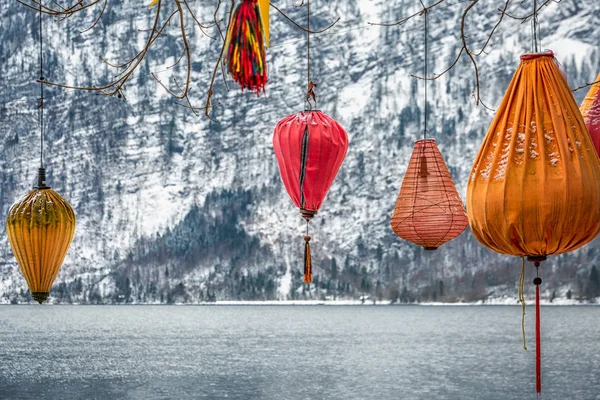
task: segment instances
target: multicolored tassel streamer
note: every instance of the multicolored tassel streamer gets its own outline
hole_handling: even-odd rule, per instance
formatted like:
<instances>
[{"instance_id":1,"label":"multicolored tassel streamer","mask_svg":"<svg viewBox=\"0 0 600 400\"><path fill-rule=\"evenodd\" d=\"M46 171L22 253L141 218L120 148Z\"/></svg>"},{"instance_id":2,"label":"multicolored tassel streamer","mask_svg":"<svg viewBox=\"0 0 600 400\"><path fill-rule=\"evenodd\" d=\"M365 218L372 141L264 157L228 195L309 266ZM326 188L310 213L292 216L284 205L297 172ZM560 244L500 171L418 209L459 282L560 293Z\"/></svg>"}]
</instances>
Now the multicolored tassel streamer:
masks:
<instances>
[{"instance_id":1,"label":"multicolored tassel streamer","mask_svg":"<svg viewBox=\"0 0 600 400\"><path fill-rule=\"evenodd\" d=\"M226 46L227 51L226 60L228 72L241 88L255 91L259 95L263 91L268 79L267 75L265 45L265 32L258 0L243 0L234 12L228 31Z\"/></svg>"},{"instance_id":2,"label":"multicolored tassel streamer","mask_svg":"<svg viewBox=\"0 0 600 400\"><path fill-rule=\"evenodd\" d=\"M312 266L310 248L310 241L311 237L307 235L307 236L304 237L305 242L304 265L304 284L308 284L312 283Z\"/></svg>"}]
</instances>

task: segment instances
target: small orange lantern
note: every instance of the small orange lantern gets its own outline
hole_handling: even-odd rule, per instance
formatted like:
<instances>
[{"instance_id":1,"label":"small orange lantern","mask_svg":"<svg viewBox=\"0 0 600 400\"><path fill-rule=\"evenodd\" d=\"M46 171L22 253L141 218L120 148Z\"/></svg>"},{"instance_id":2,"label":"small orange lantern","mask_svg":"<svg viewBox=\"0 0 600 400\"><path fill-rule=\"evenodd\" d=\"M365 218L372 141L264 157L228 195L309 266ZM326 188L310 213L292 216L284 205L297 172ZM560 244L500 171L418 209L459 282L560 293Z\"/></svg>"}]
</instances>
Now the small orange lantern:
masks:
<instances>
[{"instance_id":1,"label":"small orange lantern","mask_svg":"<svg viewBox=\"0 0 600 400\"><path fill-rule=\"evenodd\" d=\"M425 80L424 91L424 139L416 141L396 203L390 223L393 231L400 237L421 246L426 250L435 250L443 244L461 234L466 228L468 221L464 207L442 155L437 146L435 140L426 138L428 117L427 84ZM424 13L424 46L425 52L424 77L428 77L428 14L425 8Z\"/></svg>"},{"instance_id":2,"label":"small orange lantern","mask_svg":"<svg viewBox=\"0 0 600 400\"><path fill-rule=\"evenodd\" d=\"M414 149L405 175L391 220L391 226L394 232L400 237L421 246L426 250L434 250L443 244L461 234L466 228L468 221L466 213L449 171L437 146L434 139L423 139L415 142Z\"/></svg>"}]
</instances>

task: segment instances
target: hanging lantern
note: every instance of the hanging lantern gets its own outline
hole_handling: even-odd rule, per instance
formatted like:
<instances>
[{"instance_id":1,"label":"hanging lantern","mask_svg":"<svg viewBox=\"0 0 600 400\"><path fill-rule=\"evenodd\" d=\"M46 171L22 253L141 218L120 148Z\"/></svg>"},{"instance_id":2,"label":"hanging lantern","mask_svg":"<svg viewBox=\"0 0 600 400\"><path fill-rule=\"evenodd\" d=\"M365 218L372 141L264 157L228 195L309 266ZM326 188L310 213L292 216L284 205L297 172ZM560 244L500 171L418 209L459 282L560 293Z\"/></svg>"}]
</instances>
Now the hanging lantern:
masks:
<instances>
[{"instance_id":1,"label":"hanging lantern","mask_svg":"<svg viewBox=\"0 0 600 400\"><path fill-rule=\"evenodd\" d=\"M593 240L600 231L600 162L568 84L559 69L552 52L524 54L492 122L474 163L468 183L467 200L468 217L473 234L481 243L499 253L526 257L538 267L547 256L572 251ZM537 391L541 392L541 370L539 314L539 287L542 278L536 277L536 329Z\"/></svg>"},{"instance_id":2,"label":"hanging lantern","mask_svg":"<svg viewBox=\"0 0 600 400\"><path fill-rule=\"evenodd\" d=\"M291 115L279 121L274 130L273 145L283 183L292 201L300 210L301 215L308 223L319 210L330 187L342 164L348 149L348 138L346 133L340 125L321 111L307 111ZM305 283L312 283L312 269L310 253L310 237L307 233L305 237L305 264L304 279Z\"/></svg>"},{"instance_id":3,"label":"hanging lantern","mask_svg":"<svg viewBox=\"0 0 600 400\"><path fill-rule=\"evenodd\" d=\"M465 210L449 171L437 146L434 139L423 139L415 142L413 152L399 193L391 220L392 230L401 238L421 246L426 250L434 250L443 244L461 234L466 228L468 222Z\"/></svg>"},{"instance_id":4,"label":"hanging lantern","mask_svg":"<svg viewBox=\"0 0 600 400\"><path fill-rule=\"evenodd\" d=\"M243 0L235 10L228 28L225 45L226 53L226 61L228 72L241 88L254 91L258 94L263 91L268 79L267 73L265 47L269 39L269 12L269 0Z\"/></svg>"},{"instance_id":5,"label":"hanging lantern","mask_svg":"<svg viewBox=\"0 0 600 400\"><path fill-rule=\"evenodd\" d=\"M10 208L6 222L6 229L10 245L29 287L33 298L40 304L47 299L51 288L65 257L74 234L75 224L75 216L72 208L57 192L46 186L44 169L40 168L38 185L24 197Z\"/></svg>"},{"instance_id":6,"label":"hanging lantern","mask_svg":"<svg viewBox=\"0 0 600 400\"><path fill-rule=\"evenodd\" d=\"M426 139L428 116L427 83L424 84L424 139L416 141L413 151L396 203L390 223L393 231L401 238L421 246L426 250L435 250L443 244L461 234L466 228L468 222L464 207L444 160L434 139ZM424 48L425 52L424 77L428 77L428 14L426 8L423 13L424 19Z\"/></svg>"},{"instance_id":7,"label":"hanging lantern","mask_svg":"<svg viewBox=\"0 0 600 400\"><path fill-rule=\"evenodd\" d=\"M38 81L40 85L40 96L38 106L40 133L40 166L38 173L37 186L19 201L12 205L8 213L6 221L6 230L10 245L28 285L33 298L41 304L48 298L50 290L62 264L74 235L75 223L75 216L72 208L61 196L46 185L46 177L44 165L44 87L42 46L43 42L43 30L42 7L40 4L39 13L39 46L40 50L39 63L40 76Z\"/></svg>"},{"instance_id":8,"label":"hanging lantern","mask_svg":"<svg viewBox=\"0 0 600 400\"><path fill-rule=\"evenodd\" d=\"M598 91L600 87L600 73L595 80L598 81L591 87L581 105L580 110L589 133L597 153L600 157L600 97Z\"/></svg>"}]
</instances>

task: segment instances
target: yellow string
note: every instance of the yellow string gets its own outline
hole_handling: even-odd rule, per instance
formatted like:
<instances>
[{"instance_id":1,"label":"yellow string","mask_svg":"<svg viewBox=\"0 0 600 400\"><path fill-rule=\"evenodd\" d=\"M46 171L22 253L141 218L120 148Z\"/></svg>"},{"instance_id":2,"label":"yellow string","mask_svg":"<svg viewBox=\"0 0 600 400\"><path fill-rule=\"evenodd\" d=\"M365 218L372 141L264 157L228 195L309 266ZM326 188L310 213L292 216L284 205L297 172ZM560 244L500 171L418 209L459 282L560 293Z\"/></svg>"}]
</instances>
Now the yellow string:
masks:
<instances>
[{"instance_id":1,"label":"yellow string","mask_svg":"<svg viewBox=\"0 0 600 400\"><path fill-rule=\"evenodd\" d=\"M523 346L523 350L527 350L524 324L525 322L525 310L524 287L525 264L525 258L521 256L522 260L522 268L519 282L518 287L518 292L519 300L522 306L522 328Z\"/></svg>"}]
</instances>

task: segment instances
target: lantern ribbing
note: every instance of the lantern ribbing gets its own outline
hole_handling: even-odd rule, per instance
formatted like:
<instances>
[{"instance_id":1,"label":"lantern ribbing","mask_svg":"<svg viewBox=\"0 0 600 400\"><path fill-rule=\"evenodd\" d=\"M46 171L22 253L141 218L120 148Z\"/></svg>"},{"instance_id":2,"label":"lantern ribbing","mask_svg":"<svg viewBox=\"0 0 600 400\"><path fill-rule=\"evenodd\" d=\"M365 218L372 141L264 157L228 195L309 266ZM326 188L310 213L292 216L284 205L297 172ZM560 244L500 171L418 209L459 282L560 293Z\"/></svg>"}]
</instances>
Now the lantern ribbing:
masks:
<instances>
[{"instance_id":1,"label":"lantern ribbing","mask_svg":"<svg viewBox=\"0 0 600 400\"><path fill-rule=\"evenodd\" d=\"M393 231L400 237L423 247L427 250L434 250L443 244L459 235L467 228L467 218L462 201L459 196L449 171L437 146L434 139L421 139L416 142L403 180L390 223Z\"/></svg>"}]
</instances>

